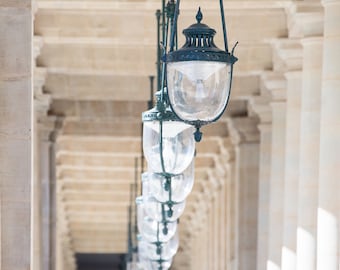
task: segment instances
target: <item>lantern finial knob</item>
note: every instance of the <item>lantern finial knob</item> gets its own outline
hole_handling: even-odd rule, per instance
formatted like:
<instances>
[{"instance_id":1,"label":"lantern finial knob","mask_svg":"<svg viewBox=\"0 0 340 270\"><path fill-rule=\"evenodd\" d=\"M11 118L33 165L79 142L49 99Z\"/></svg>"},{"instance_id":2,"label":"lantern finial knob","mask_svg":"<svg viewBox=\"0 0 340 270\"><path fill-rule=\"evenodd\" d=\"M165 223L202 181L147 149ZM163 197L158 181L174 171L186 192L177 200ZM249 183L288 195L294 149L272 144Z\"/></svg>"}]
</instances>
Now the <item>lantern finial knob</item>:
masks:
<instances>
[{"instance_id":1,"label":"lantern finial knob","mask_svg":"<svg viewBox=\"0 0 340 270\"><path fill-rule=\"evenodd\" d=\"M200 6L196 15L197 24L198 23L200 23L203 18L203 15L201 11L201 10Z\"/></svg>"}]
</instances>

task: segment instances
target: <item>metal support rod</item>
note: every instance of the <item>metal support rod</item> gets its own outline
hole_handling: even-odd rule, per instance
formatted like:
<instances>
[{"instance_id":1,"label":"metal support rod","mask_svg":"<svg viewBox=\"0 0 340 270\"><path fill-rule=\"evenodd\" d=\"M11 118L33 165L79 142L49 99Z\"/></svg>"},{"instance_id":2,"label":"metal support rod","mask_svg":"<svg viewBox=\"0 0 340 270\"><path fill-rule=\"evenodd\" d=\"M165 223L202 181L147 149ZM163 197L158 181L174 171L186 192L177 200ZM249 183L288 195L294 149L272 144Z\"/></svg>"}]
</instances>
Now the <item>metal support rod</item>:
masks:
<instances>
[{"instance_id":1,"label":"metal support rod","mask_svg":"<svg viewBox=\"0 0 340 270\"><path fill-rule=\"evenodd\" d=\"M132 222L132 212L133 196L133 192L134 188L133 184L130 184L130 204L128 208L128 245L128 261L130 261L132 260L133 246L133 242L132 237L133 233Z\"/></svg>"},{"instance_id":2,"label":"metal support rod","mask_svg":"<svg viewBox=\"0 0 340 270\"><path fill-rule=\"evenodd\" d=\"M150 100L148 102L148 108L149 110L153 108L154 106L154 77L152 74L150 77L149 75L150 85Z\"/></svg>"},{"instance_id":3,"label":"metal support rod","mask_svg":"<svg viewBox=\"0 0 340 270\"><path fill-rule=\"evenodd\" d=\"M138 189L138 157L136 157L135 160L135 190L134 188L135 194L135 198L137 197ZM137 250L137 233L138 229L137 224L137 205L135 202L135 210L134 215L135 213L134 220L134 236L136 241L136 245L135 249Z\"/></svg>"},{"instance_id":4,"label":"metal support rod","mask_svg":"<svg viewBox=\"0 0 340 270\"><path fill-rule=\"evenodd\" d=\"M141 149L141 153L139 154L141 154L140 159L141 157L140 172L140 180L142 180L142 175L144 171L144 161L143 144L143 121L141 124L141 130L140 128L141 133L140 138L141 138L140 145ZM142 188L140 188L140 195L142 195Z\"/></svg>"},{"instance_id":5,"label":"metal support rod","mask_svg":"<svg viewBox=\"0 0 340 270\"><path fill-rule=\"evenodd\" d=\"M156 62L157 68L157 91L160 90L161 84L161 65L160 61L161 57L160 38L160 20L161 12L159 9L156 11L157 25L157 64Z\"/></svg>"},{"instance_id":6,"label":"metal support rod","mask_svg":"<svg viewBox=\"0 0 340 270\"><path fill-rule=\"evenodd\" d=\"M178 31L177 26L176 24L175 35L175 49L178 50Z\"/></svg>"},{"instance_id":7,"label":"metal support rod","mask_svg":"<svg viewBox=\"0 0 340 270\"><path fill-rule=\"evenodd\" d=\"M162 66L161 81L161 98L162 106L164 103L164 97L166 74L166 63L164 58L163 60ZM167 49L168 26L169 22L169 18L167 18L167 19L164 30L163 35L164 42L163 45L163 55L165 58Z\"/></svg>"},{"instance_id":8,"label":"metal support rod","mask_svg":"<svg viewBox=\"0 0 340 270\"><path fill-rule=\"evenodd\" d=\"M135 180L134 178L135 183L135 187L134 192L135 192L134 197L137 197L138 189L138 157L135 157Z\"/></svg>"},{"instance_id":9,"label":"metal support rod","mask_svg":"<svg viewBox=\"0 0 340 270\"><path fill-rule=\"evenodd\" d=\"M220 0L220 6L221 16L223 32L225 48L225 50L228 54L229 53L228 48L228 44L227 35L225 19L224 13L223 0Z\"/></svg>"},{"instance_id":10,"label":"metal support rod","mask_svg":"<svg viewBox=\"0 0 340 270\"><path fill-rule=\"evenodd\" d=\"M165 167L164 161L163 150L163 122L161 119L159 122L159 131L160 129L159 136L159 147L160 155L160 159L162 170L162 171L164 175L167 174Z\"/></svg>"},{"instance_id":11,"label":"metal support rod","mask_svg":"<svg viewBox=\"0 0 340 270\"><path fill-rule=\"evenodd\" d=\"M165 31L165 0L162 0L162 33L166 32ZM162 40L163 44L165 43L164 36L163 34Z\"/></svg>"},{"instance_id":12,"label":"metal support rod","mask_svg":"<svg viewBox=\"0 0 340 270\"><path fill-rule=\"evenodd\" d=\"M177 0L174 15L173 24L171 32L170 43L170 51L171 53L174 49L175 34L177 31L177 21L179 13L179 10L180 0Z\"/></svg>"}]
</instances>

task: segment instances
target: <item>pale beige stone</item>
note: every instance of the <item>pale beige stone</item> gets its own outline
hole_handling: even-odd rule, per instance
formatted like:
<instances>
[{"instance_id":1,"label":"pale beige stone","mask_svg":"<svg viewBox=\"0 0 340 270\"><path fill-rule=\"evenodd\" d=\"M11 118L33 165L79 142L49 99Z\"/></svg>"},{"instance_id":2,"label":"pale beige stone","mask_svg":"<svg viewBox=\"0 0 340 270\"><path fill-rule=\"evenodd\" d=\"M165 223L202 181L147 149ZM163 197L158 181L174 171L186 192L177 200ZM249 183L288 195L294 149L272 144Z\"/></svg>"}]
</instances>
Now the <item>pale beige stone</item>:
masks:
<instances>
[{"instance_id":1,"label":"pale beige stone","mask_svg":"<svg viewBox=\"0 0 340 270\"><path fill-rule=\"evenodd\" d=\"M317 191L318 187L319 163L319 144L317 143L320 139L320 115L321 81L322 37L317 38L306 38L302 40L303 48L303 70L302 79L301 122L300 145L300 162L298 216L297 241L297 270L312 270L316 269L316 246L317 206L318 198Z\"/></svg>"},{"instance_id":2,"label":"pale beige stone","mask_svg":"<svg viewBox=\"0 0 340 270\"><path fill-rule=\"evenodd\" d=\"M272 133L271 156L270 186L269 209L269 222L268 247L267 270L280 269L281 261L281 251L283 240L283 200L284 196L283 192L284 184L284 164L285 156L284 158L285 146L285 130L286 126L285 122L286 116L286 105L284 101L285 97L284 88L281 88L284 84L281 79L269 83L273 101L271 102L272 114Z\"/></svg>"},{"instance_id":3,"label":"pale beige stone","mask_svg":"<svg viewBox=\"0 0 340 270\"><path fill-rule=\"evenodd\" d=\"M297 217L298 189L299 167L299 151L296 150L300 148L300 126L301 104L301 71L295 71L293 72L287 72L285 75L287 79L287 90L286 113L285 163L284 182L284 207L283 220L284 224L283 231L283 242L281 264L281 270L294 270L296 267L296 237Z\"/></svg>"},{"instance_id":4,"label":"pale beige stone","mask_svg":"<svg viewBox=\"0 0 340 270\"><path fill-rule=\"evenodd\" d=\"M237 251L236 260L237 269L245 270L250 269L256 264L257 232L257 217L258 187L258 155L259 147L258 142L259 136L257 128L257 119L245 118L234 118L229 121L229 132L233 135L231 139L235 147L235 160L236 170L235 179L237 188L236 189L236 209L237 213L236 220L237 231L236 235L237 239L236 246Z\"/></svg>"},{"instance_id":5,"label":"pale beige stone","mask_svg":"<svg viewBox=\"0 0 340 270\"><path fill-rule=\"evenodd\" d=\"M317 270L326 268L330 270L338 269L339 265L339 203L338 199L339 195L339 162L340 144L338 138L340 133L339 112L339 107L336 101L340 98L338 90L340 86L340 60L340 54L338 49L340 45L340 5L339 1L322 1L325 10L324 27L323 58L321 106L320 111L321 116L320 123L320 155L319 166L318 213L317 246Z\"/></svg>"},{"instance_id":6,"label":"pale beige stone","mask_svg":"<svg viewBox=\"0 0 340 270\"><path fill-rule=\"evenodd\" d=\"M31 263L31 192L32 170L31 166L32 146L32 114L31 110L33 90L31 86L32 82L31 52L32 46L31 23L32 17L30 7L32 1L2 1L0 5L0 198L1 202L0 207L1 218L0 229L0 250L1 254L0 266L1 270L26 270L30 268Z\"/></svg>"}]
</instances>

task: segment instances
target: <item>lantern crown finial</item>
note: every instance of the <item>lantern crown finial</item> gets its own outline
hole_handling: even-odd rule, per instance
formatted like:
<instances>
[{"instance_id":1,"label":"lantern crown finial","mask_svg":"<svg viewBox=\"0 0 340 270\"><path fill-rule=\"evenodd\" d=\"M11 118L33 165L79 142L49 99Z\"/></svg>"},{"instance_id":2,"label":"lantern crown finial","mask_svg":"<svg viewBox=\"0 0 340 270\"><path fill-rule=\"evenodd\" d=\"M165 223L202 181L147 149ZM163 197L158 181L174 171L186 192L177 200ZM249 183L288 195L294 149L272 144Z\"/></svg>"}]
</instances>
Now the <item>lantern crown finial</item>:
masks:
<instances>
[{"instance_id":1,"label":"lantern crown finial","mask_svg":"<svg viewBox=\"0 0 340 270\"><path fill-rule=\"evenodd\" d=\"M201 11L201 10L200 6L196 15L196 19L198 24L202 21L203 17L203 15Z\"/></svg>"},{"instance_id":2,"label":"lantern crown finial","mask_svg":"<svg viewBox=\"0 0 340 270\"><path fill-rule=\"evenodd\" d=\"M191 25L187 28L183 30L183 34L185 35L186 41L182 48L176 51L170 51L167 55L165 61L168 63L172 62L187 61L208 61L223 62L233 64L238 59L226 51L221 50L215 45L214 40L215 30L207 25L201 22L203 15L199 6L199 8L196 17L197 22Z\"/></svg>"}]
</instances>

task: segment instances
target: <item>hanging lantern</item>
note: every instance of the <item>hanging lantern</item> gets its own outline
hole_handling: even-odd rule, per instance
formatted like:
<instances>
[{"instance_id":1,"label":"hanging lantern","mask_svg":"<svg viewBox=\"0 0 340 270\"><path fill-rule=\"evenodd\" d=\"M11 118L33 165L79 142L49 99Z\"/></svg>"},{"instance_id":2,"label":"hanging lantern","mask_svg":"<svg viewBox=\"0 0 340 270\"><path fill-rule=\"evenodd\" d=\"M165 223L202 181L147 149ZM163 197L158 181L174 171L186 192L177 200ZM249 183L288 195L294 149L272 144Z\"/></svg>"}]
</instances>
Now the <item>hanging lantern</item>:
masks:
<instances>
[{"instance_id":1,"label":"hanging lantern","mask_svg":"<svg viewBox=\"0 0 340 270\"><path fill-rule=\"evenodd\" d=\"M164 111L158 109L156 104L156 107L143 113L142 117L143 121L143 150L150 170L157 173L172 174L180 174L187 168L192 161L195 150L195 142L191 135L194 133L193 127L178 120L178 119L168 107Z\"/></svg>"},{"instance_id":2,"label":"hanging lantern","mask_svg":"<svg viewBox=\"0 0 340 270\"><path fill-rule=\"evenodd\" d=\"M225 32L225 51L218 49L214 43L214 36L216 31L205 24L201 23L203 16L199 8L196 18L197 22L188 28L183 30L186 40L184 46L178 50L169 52L166 56L167 70L168 95L171 108L179 119L196 127L196 132L195 137L196 141L200 141L201 137L199 130L201 126L209 123L214 122L220 118L226 108L229 99L232 79L233 64L238 60L233 55L233 49L231 55L228 51L227 42ZM221 8L222 20L222 24L224 24L224 15L223 8Z\"/></svg>"},{"instance_id":3,"label":"hanging lantern","mask_svg":"<svg viewBox=\"0 0 340 270\"><path fill-rule=\"evenodd\" d=\"M194 181L194 160L183 173L176 175L168 176L164 176L163 174L148 172L143 173L142 178L143 183L147 181L148 183L147 185L143 185L146 193L152 194L156 200L162 203L173 202L180 202L184 201L191 191L193 187Z\"/></svg>"}]
</instances>

